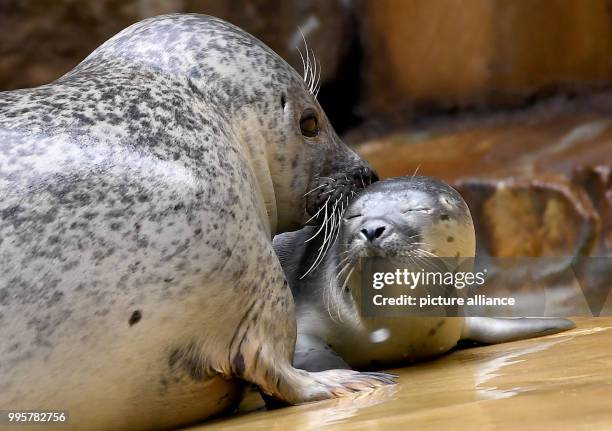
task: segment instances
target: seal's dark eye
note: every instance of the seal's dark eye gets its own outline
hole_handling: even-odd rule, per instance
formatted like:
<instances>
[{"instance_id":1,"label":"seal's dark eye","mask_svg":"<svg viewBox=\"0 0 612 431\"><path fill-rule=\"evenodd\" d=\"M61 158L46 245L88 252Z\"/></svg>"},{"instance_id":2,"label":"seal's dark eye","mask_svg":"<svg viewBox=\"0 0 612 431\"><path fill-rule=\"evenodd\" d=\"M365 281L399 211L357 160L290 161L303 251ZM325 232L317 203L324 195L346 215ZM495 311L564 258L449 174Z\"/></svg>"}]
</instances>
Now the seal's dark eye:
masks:
<instances>
[{"instance_id":1,"label":"seal's dark eye","mask_svg":"<svg viewBox=\"0 0 612 431\"><path fill-rule=\"evenodd\" d=\"M314 137L318 135L319 131L319 126L317 117L315 112L310 109L306 109L303 113L300 122L300 126L301 132L304 136L309 137Z\"/></svg>"}]
</instances>

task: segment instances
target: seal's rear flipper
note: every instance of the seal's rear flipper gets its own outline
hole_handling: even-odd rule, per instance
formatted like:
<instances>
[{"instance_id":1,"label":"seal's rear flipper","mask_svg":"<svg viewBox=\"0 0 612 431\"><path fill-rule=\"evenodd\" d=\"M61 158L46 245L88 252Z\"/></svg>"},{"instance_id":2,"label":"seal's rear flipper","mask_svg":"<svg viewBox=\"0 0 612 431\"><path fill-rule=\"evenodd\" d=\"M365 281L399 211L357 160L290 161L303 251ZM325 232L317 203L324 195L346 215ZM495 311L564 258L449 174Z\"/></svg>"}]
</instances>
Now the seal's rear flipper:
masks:
<instances>
[{"instance_id":1,"label":"seal's rear flipper","mask_svg":"<svg viewBox=\"0 0 612 431\"><path fill-rule=\"evenodd\" d=\"M352 369L337 353L332 350L330 346L318 337L313 335L308 334L298 333L293 361L294 367L308 371L315 372L336 369Z\"/></svg>"},{"instance_id":2,"label":"seal's rear flipper","mask_svg":"<svg viewBox=\"0 0 612 431\"><path fill-rule=\"evenodd\" d=\"M574 328L575 324L569 320L561 318L499 318L477 317L466 317L465 324L461 338L470 340L486 344L493 344L553 334Z\"/></svg>"}]
</instances>

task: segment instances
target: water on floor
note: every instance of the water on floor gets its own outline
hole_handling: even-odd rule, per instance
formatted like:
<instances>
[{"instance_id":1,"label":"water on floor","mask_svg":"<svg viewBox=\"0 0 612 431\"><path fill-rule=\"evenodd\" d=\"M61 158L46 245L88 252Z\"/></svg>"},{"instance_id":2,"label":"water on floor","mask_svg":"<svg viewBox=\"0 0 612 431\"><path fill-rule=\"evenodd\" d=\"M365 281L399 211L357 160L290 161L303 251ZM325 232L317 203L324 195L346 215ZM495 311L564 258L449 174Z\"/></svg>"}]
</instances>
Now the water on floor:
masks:
<instances>
[{"instance_id":1,"label":"water on floor","mask_svg":"<svg viewBox=\"0 0 612 431\"><path fill-rule=\"evenodd\" d=\"M568 332L540 338L490 346L460 349L434 360L391 371L400 376L398 385L339 399L268 411L263 410L261 401L255 393L250 393L243 405L244 412L195 427L190 430L264 430L382 430L414 429L423 430L489 430L522 429L612 430L612 317L574 319L578 327Z\"/></svg>"}]
</instances>

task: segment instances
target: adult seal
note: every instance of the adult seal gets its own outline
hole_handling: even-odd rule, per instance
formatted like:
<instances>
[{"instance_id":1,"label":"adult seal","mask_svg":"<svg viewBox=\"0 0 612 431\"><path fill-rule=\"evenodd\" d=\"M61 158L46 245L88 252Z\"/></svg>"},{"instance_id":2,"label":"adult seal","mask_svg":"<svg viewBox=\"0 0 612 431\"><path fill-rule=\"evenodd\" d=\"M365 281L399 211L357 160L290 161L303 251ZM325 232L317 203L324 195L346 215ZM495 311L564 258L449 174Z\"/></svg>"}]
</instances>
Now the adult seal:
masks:
<instances>
[{"instance_id":1,"label":"adult seal","mask_svg":"<svg viewBox=\"0 0 612 431\"><path fill-rule=\"evenodd\" d=\"M0 409L46 409L69 411L68 426L77 429L163 429L203 419L232 407L241 394L241 380L255 383L264 393L293 404L327 398L392 382L388 375L337 370L313 374L292 367L296 330L293 300L270 240L273 234L302 226L331 195L333 202L376 178L370 167L341 143L315 99L312 68L307 64L307 82L260 41L224 21L201 15L168 15L142 21L124 30L98 48L73 70L50 85L0 93Z\"/></svg>"},{"instance_id":2,"label":"adult seal","mask_svg":"<svg viewBox=\"0 0 612 431\"><path fill-rule=\"evenodd\" d=\"M390 259L403 258L421 260L432 256L466 258L475 256L475 238L473 222L467 205L456 191L441 181L426 177L400 177L374 183L364 190L350 205L344 214L339 236L316 269L304 276L318 255L323 240L320 235L307 242L317 231L312 227L274 237L274 246L294 294L298 323L298 337L294 361L294 366L311 371L338 368L368 369L431 357L449 351L463 338L485 343L498 343L553 333L572 328L572 322L564 319L510 319L475 317L362 317L359 302L361 283L358 261L360 257L377 256Z\"/></svg>"}]
</instances>

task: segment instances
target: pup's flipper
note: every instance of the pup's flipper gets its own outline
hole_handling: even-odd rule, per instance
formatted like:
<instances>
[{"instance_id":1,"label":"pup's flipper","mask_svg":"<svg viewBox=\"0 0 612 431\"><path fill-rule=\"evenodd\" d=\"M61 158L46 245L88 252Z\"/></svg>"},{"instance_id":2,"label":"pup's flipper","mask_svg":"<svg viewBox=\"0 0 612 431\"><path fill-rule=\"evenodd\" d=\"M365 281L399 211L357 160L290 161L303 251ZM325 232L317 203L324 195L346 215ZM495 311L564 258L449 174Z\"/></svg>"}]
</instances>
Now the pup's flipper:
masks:
<instances>
[{"instance_id":1,"label":"pup's flipper","mask_svg":"<svg viewBox=\"0 0 612 431\"><path fill-rule=\"evenodd\" d=\"M477 317L466 317L465 324L461 338L470 340L485 344L493 344L548 335L572 329L576 326L572 321L561 318L499 318Z\"/></svg>"}]
</instances>

